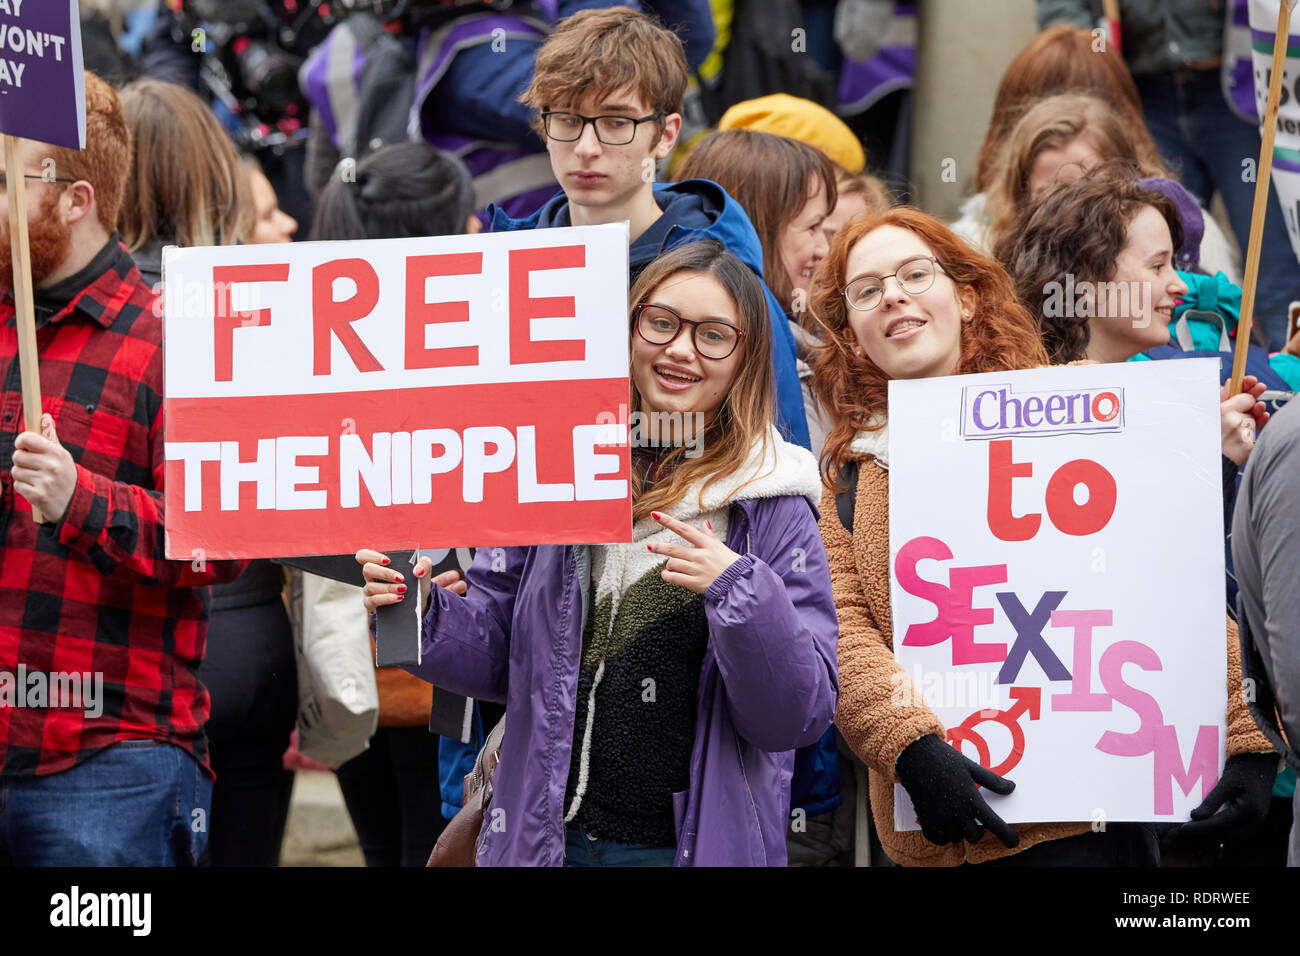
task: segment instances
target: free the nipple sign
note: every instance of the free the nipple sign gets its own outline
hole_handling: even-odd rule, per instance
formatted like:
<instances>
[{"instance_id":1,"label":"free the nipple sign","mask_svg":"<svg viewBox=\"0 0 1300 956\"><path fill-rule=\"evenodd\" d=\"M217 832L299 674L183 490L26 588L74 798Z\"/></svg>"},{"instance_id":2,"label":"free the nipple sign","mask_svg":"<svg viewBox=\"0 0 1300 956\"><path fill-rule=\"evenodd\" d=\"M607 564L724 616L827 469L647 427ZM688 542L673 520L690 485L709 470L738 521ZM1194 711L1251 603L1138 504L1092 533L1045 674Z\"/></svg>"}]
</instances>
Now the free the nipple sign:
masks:
<instances>
[{"instance_id":1,"label":"free the nipple sign","mask_svg":"<svg viewBox=\"0 0 1300 956\"><path fill-rule=\"evenodd\" d=\"M1148 425L1163 404L1143 401L1153 383L1097 378L1118 366L1022 373L1032 381L958 386L961 428L914 426L940 436L947 505L933 478L925 512L917 510L923 487L906 488L911 468L893 448L890 495L905 489L891 516L892 531L934 528L936 533L904 533L893 557L897 656L908 673L987 676L996 698L976 702L926 695L946 727L948 742L982 765L1017 781L1017 791L1004 801L1013 821L1113 819L1181 819L1217 782L1222 755L1225 699L1221 688L1209 708L1188 704L1188 693L1224 680L1225 626L1222 600L1196 601L1206 619L1189 622L1159 598L1186 594L1189 572L1212 594L1222 591L1222 527L1214 522L1217 497L1191 491L1204 530L1165 528L1187 518L1182 507L1164 517L1169 501L1159 499L1162 474L1187 476L1185 459ZM1189 655L1185 627L1200 628L1200 650ZM897 435L895 409L906 408L891 390L891 437ZM1193 448L1210 434L1205 429L1180 437ZM1105 760L1122 757L1106 777Z\"/></svg>"},{"instance_id":2,"label":"free the nipple sign","mask_svg":"<svg viewBox=\"0 0 1300 956\"><path fill-rule=\"evenodd\" d=\"M535 234L295 245L274 261L233 262L223 249L169 259L164 288L164 322L168 333L167 468L169 550L185 558L195 546L211 557L321 553L323 529L329 530L332 554L369 547L447 546L617 539L629 534L627 432L609 413L628 402L626 322L609 319L626 311L626 254L609 240L626 238L618 226L549 231L542 243Z\"/></svg>"}]
</instances>

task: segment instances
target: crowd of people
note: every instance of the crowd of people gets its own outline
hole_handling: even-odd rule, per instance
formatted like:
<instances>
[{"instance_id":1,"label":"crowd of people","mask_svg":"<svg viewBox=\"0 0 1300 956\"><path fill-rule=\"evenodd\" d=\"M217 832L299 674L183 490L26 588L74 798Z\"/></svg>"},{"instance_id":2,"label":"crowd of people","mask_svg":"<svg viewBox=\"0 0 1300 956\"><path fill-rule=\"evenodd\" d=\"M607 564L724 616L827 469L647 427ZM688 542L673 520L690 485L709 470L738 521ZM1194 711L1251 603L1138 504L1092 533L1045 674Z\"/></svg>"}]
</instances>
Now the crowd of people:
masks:
<instances>
[{"instance_id":1,"label":"crowd of people","mask_svg":"<svg viewBox=\"0 0 1300 956\"><path fill-rule=\"evenodd\" d=\"M914 4L868 0L804 4L826 41L813 72L773 67L789 84L774 90L718 64L760 56L754 3L545 1L401 21L362 11L329 25L303 54L275 150L232 135L228 101L203 87L168 3L144 26L120 21L112 67L85 73L86 149L29 147L26 185L43 420L23 423L9 235L0 244L0 363L0 672L83 672L103 681L97 709L0 705L0 862L15 865L277 865L289 808L304 629L324 620L372 653L366 617L431 578L417 667L375 670L378 719L334 766L368 866L479 865L907 865L1191 865L1300 863L1300 828L1292 828L1299 737L1294 439L1300 413L1284 404L1300 382L1300 335L1288 337L1288 302L1300 298L1300 272L1276 210L1270 219L1245 382L1236 395L1227 386L1240 303L1251 186L1225 177L1226 154L1179 119L1189 100L1242 141L1257 134L1204 87L1223 42L1207 35L1172 62L1144 3L1122 3L1141 32L1099 49L1087 3L1039 2L1041 32L1012 61L1000 83L971 195L953 224L904 202L897 173L911 100L887 100L910 68ZM422 557L412 570L374 549L357 552L364 589L262 561L179 561L165 558L162 312L163 247L437 236L620 223L629 224L629 409L688 429L631 448L632 541L620 544L482 548L463 574ZM1223 775L1184 825L1004 822L984 797L1016 786L954 748L929 708L895 658L890 582L889 382L1087 362L1165 361L1205 355L1224 357L1220 423L1228 579L1224 583L1227 701ZM1150 295L1067 315L1048 307L1047 289L1066 281L1139 283ZM443 690L472 700L469 742L428 731L433 696ZM895 785L911 797L920 830L895 830ZM872 840L855 843L854 812L870 806ZM640 706L649 666L659 675L654 708ZM1170 20L1182 31L1223 32L1218 22ZM1209 212L1217 192L1228 223Z\"/></svg>"}]
</instances>

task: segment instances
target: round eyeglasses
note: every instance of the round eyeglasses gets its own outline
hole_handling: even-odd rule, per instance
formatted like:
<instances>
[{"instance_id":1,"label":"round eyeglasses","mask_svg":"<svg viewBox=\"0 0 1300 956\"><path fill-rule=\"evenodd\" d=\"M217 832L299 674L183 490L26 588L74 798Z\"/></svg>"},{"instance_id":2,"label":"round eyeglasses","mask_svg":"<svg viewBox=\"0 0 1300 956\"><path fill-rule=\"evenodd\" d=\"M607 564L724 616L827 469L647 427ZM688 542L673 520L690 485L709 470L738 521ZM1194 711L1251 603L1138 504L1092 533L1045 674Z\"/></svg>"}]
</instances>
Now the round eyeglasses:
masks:
<instances>
[{"instance_id":1,"label":"round eyeglasses","mask_svg":"<svg viewBox=\"0 0 1300 956\"><path fill-rule=\"evenodd\" d=\"M653 345L665 345L676 339L683 324L691 326L693 347L701 357L713 360L721 360L730 356L735 350L741 338L745 335L744 331L720 320L708 320L698 321L686 319L668 307L647 303L638 303L634 309L633 315L638 334L646 342Z\"/></svg>"},{"instance_id":2,"label":"round eyeglasses","mask_svg":"<svg viewBox=\"0 0 1300 956\"><path fill-rule=\"evenodd\" d=\"M933 284L937 270L942 268L934 256L918 256L904 262L893 276L904 292L915 295L927 291ZM849 306L858 311L869 311L877 307L883 298L885 276L863 275L851 280L841 291Z\"/></svg>"},{"instance_id":3,"label":"round eyeglasses","mask_svg":"<svg viewBox=\"0 0 1300 956\"><path fill-rule=\"evenodd\" d=\"M574 142L580 139L588 123L594 127L598 142L607 145L625 145L632 142L639 124L655 121L662 117L663 113L656 113L640 118L617 115L605 115L590 117L568 112L548 111L542 113L543 126L547 138L562 142Z\"/></svg>"}]
</instances>

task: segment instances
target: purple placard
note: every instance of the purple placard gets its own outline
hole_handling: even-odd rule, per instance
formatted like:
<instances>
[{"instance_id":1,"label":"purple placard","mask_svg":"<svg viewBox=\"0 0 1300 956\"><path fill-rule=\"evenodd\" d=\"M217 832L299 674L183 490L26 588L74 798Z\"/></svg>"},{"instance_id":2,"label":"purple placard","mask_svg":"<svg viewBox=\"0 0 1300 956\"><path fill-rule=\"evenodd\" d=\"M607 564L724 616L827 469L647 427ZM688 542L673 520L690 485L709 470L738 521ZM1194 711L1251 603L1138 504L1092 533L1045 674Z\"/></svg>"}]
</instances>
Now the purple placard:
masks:
<instances>
[{"instance_id":1,"label":"purple placard","mask_svg":"<svg viewBox=\"0 0 1300 956\"><path fill-rule=\"evenodd\" d=\"M84 79L79 17L76 0L0 0L0 133L75 149L84 149L85 129Z\"/></svg>"}]
</instances>

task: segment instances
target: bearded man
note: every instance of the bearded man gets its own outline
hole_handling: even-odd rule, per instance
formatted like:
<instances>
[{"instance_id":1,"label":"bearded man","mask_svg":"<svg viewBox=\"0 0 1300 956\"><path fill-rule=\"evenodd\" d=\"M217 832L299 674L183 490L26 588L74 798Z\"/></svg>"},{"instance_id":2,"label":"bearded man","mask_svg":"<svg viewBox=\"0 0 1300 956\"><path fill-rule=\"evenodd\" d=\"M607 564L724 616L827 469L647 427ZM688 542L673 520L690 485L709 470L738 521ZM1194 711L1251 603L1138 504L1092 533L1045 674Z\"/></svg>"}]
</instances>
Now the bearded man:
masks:
<instances>
[{"instance_id":1,"label":"bearded man","mask_svg":"<svg viewBox=\"0 0 1300 956\"><path fill-rule=\"evenodd\" d=\"M239 562L169 561L164 555L161 311L114 230L132 155L117 93L92 73L85 73L86 147L82 152L31 143L23 170L4 169L0 189L21 174L26 186L42 408L39 432L24 430L9 231L0 227L0 534L0 865L182 865L195 863L206 839L212 780L203 728L209 712L208 695L194 675L205 646L208 583L235 577ZM33 507L46 519L34 523Z\"/></svg>"}]
</instances>

